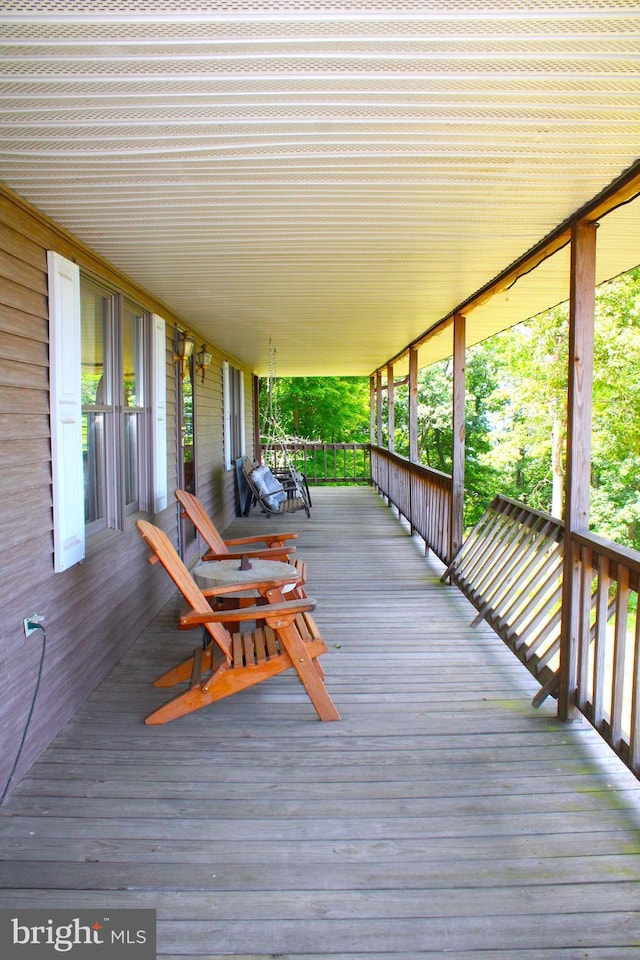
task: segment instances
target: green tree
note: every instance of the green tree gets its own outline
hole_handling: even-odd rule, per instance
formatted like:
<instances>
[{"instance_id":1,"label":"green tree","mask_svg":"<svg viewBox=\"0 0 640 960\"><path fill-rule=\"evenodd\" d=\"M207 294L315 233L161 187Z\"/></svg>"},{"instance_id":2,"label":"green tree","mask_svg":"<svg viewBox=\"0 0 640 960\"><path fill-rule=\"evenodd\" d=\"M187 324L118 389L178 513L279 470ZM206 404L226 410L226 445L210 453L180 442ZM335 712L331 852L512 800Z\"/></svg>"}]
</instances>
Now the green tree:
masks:
<instances>
[{"instance_id":1,"label":"green tree","mask_svg":"<svg viewBox=\"0 0 640 960\"><path fill-rule=\"evenodd\" d=\"M564 471L563 460L566 417L566 387L568 315L565 307L557 307L530 321L518 325L493 338L491 342L499 383L490 402L493 410L490 455L493 464L502 474L504 492L539 509L561 515Z\"/></svg>"},{"instance_id":2,"label":"green tree","mask_svg":"<svg viewBox=\"0 0 640 960\"><path fill-rule=\"evenodd\" d=\"M568 308L565 303L501 334L481 346L482 356L490 349L497 367L498 385L489 401L491 412L490 448L484 459L502 474L501 491L540 509L562 516L565 444ZM596 297L592 433L591 528L603 536L623 544L640 548L640 267L598 288Z\"/></svg>"},{"instance_id":3,"label":"green tree","mask_svg":"<svg viewBox=\"0 0 640 960\"><path fill-rule=\"evenodd\" d=\"M261 386L261 424L266 433L274 424L282 436L329 443L348 442L367 442L369 438L369 383L366 377L302 377L298 378L279 378L271 383L265 380Z\"/></svg>"},{"instance_id":4,"label":"green tree","mask_svg":"<svg viewBox=\"0 0 640 960\"><path fill-rule=\"evenodd\" d=\"M596 323L592 444L592 475L591 526L599 533L620 543L640 549L640 267L599 288L596 304Z\"/></svg>"},{"instance_id":5,"label":"green tree","mask_svg":"<svg viewBox=\"0 0 640 960\"><path fill-rule=\"evenodd\" d=\"M490 447L490 404L496 388L497 368L493 358L494 348L490 342L470 349L467 354L466 367L466 394L465 523L470 526L477 521L488 501L500 488L501 472L495 469L488 454ZM452 449L452 364L450 358L420 370L418 376L418 446L420 463L442 472L450 473ZM409 456L408 418L408 390L400 388L396 393L395 414L395 450L402 455Z\"/></svg>"},{"instance_id":6,"label":"green tree","mask_svg":"<svg viewBox=\"0 0 640 960\"><path fill-rule=\"evenodd\" d=\"M568 308L565 303L467 350L466 364L466 406L465 523L473 524L498 491L545 511L562 516L565 458ZM593 403L591 528L611 540L640 549L640 267L598 288L596 299L595 354ZM276 382L271 393L263 389L262 408L265 414L271 409L283 434L326 442L367 442L369 435L369 386L367 378L285 378ZM418 388L418 439L421 463L449 474L451 467L452 433L452 367L449 359L420 370ZM405 384L395 389L395 451L408 457L408 389ZM386 412L386 390L382 401Z\"/></svg>"}]
</instances>

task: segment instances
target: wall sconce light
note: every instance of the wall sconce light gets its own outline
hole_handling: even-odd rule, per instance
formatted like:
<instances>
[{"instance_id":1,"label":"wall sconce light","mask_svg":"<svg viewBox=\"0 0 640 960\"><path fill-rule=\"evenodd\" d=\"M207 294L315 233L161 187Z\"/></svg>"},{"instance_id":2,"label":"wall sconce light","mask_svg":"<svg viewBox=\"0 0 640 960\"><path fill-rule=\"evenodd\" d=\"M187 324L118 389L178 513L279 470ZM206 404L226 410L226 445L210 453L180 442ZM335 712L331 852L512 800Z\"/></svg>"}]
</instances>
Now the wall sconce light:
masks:
<instances>
[{"instance_id":1,"label":"wall sconce light","mask_svg":"<svg viewBox=\"0 0 640 960\"><path fill-rule=\"evenodd\" d=\"M183 376L195 346L195 341L187 332L178 330L175 335L174 344L174 363L180 363L181 361Z\"/></svg>"},{"instance_id":2,"label":"wall sconce light","mask_svg":"<svg viewBox=\"0 0 640 960\"><path fill-rule=\"evenodd\" d=\"M197 368L201 373L201 382L204 384L206 368L212 363L212 354L206 349L206 345L202 344L196 356L196 364Z\"/></svg>"}]
</instances>

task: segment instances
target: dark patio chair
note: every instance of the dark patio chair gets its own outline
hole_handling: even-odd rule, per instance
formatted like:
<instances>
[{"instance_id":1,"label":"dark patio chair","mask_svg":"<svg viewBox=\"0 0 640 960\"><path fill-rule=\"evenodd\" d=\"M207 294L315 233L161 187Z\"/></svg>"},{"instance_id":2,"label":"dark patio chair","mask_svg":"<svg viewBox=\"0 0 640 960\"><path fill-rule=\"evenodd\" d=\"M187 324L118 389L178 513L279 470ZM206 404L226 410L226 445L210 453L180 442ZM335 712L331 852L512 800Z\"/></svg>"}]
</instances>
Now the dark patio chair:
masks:
<instances>
[{"instance_id":1,"label":"dark patio chair","mask_svg":"<svg viewBox=\"0 0 640 960\"><path fill-rule=\"evenodd\" d=\"M310 518L310 499L305 495L304 486L294 477L280 479L276 478L268 465L258 464L247 459L243 464L243 472L247 483L252 492L254 500L267 516L281 515L303 509Z\"/></svg>"}]
</instances>

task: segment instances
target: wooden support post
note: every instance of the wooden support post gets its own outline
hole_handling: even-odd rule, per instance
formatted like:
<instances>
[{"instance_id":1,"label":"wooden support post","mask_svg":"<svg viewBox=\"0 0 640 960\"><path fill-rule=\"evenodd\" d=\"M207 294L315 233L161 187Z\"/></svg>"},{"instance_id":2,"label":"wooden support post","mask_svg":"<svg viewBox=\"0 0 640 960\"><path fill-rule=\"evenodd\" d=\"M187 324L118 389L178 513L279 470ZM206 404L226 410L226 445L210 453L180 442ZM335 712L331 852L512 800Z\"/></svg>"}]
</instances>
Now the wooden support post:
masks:
<instances>
[{"instance_id":1,"label":"wooden support post","mask_svg":"<svg viewBox=\"0 0 640 960\"><path fill-rule=\"evenodd\" d=\"M411 462L417 463L419 460L418 437L418 363L418 347L412 346L409 353L409 458Z\"/></svg>"},{"instance_id":2,"label":"wooden support post","mask_svg":"<svg viewBox=\"0 0 640 960\"><path fill-rule=\"evenodd\" d=\"M382 445L382 373L379 369L376 374L376 399L377 421L377 444L380 448Z\"/></svg>"},{"instance_id":3,"label":"wooden support post","mask_svg":"<svg viewBox=\"0 0 640 960\"><path fill-rule=\"evenodd\" d=\"M574 549L572 534L588 530L590 497L592 391L594 346L596 223L581 221L572 227L569 335L565 522L565 550L563 576L562 615L560 650L560 684L557 715L563 720L572 721L576 714L577 671L579 638L580 576L579 557Z\"/></svg>"},{"instance_id":4,"label":"wooden support post","mask_svg":"<svg viewBox=\"0 0 640 960\"><path fill-rule=\"evenodd\" d=\"M464 484L465 460L465 401L466 389L465 370L466 324L464 316L458 314L454 315L453 333L453 408L452 419L453 423L452 438L453 445L452 454L452 499L450 525L449 554L448 560L451 562L462 545L463 534Z\"/></svg>"},{"instance_id":5,"label":"wooden support post","mask_svg":"<svg viewBox=\"0 0 640 960\"><path fill-rule=\"evenodd\" d=\"M387 419L388 427L388 450L394 453L395 429L395 398L393 364L387 364L387 411L388 415Z\"/></svg>"}]
</instances>

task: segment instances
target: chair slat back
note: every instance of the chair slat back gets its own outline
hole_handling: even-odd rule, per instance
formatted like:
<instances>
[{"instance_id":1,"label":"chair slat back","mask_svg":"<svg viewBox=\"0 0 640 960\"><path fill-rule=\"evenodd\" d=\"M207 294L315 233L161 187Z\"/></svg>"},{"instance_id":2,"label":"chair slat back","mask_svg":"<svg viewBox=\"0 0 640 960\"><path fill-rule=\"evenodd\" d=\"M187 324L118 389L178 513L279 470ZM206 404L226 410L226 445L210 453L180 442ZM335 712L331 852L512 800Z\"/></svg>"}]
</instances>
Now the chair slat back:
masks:
<instances>
[{"instance_id":1,"label":"chair slat back","mask_svg":"<svg viewBox=\"0 0 640 960\"><path fill-rule=\"evenodd\" d=\"M191 521L200 535L211 550L218 554L232 555L230 551L208 515L201 501L195 496L183 490L175 490L175 495L185 514Z\"/></svg>"},{"instance_id":2,"label":"chair slat back","mask_svg":"<svg viewBox=\"0 0 640 960\"><path fill-rule=\"evenodd\" d=\"M211 613L211 608L209 603L187 568L179 556L165 532L147 521L139 520L135 524L143 539L163 566L194 612L199 613ZM228 658L231 648L231 635L221 623L210 622L205 624L205 628Z\"/></svg>"}]
</instances>

